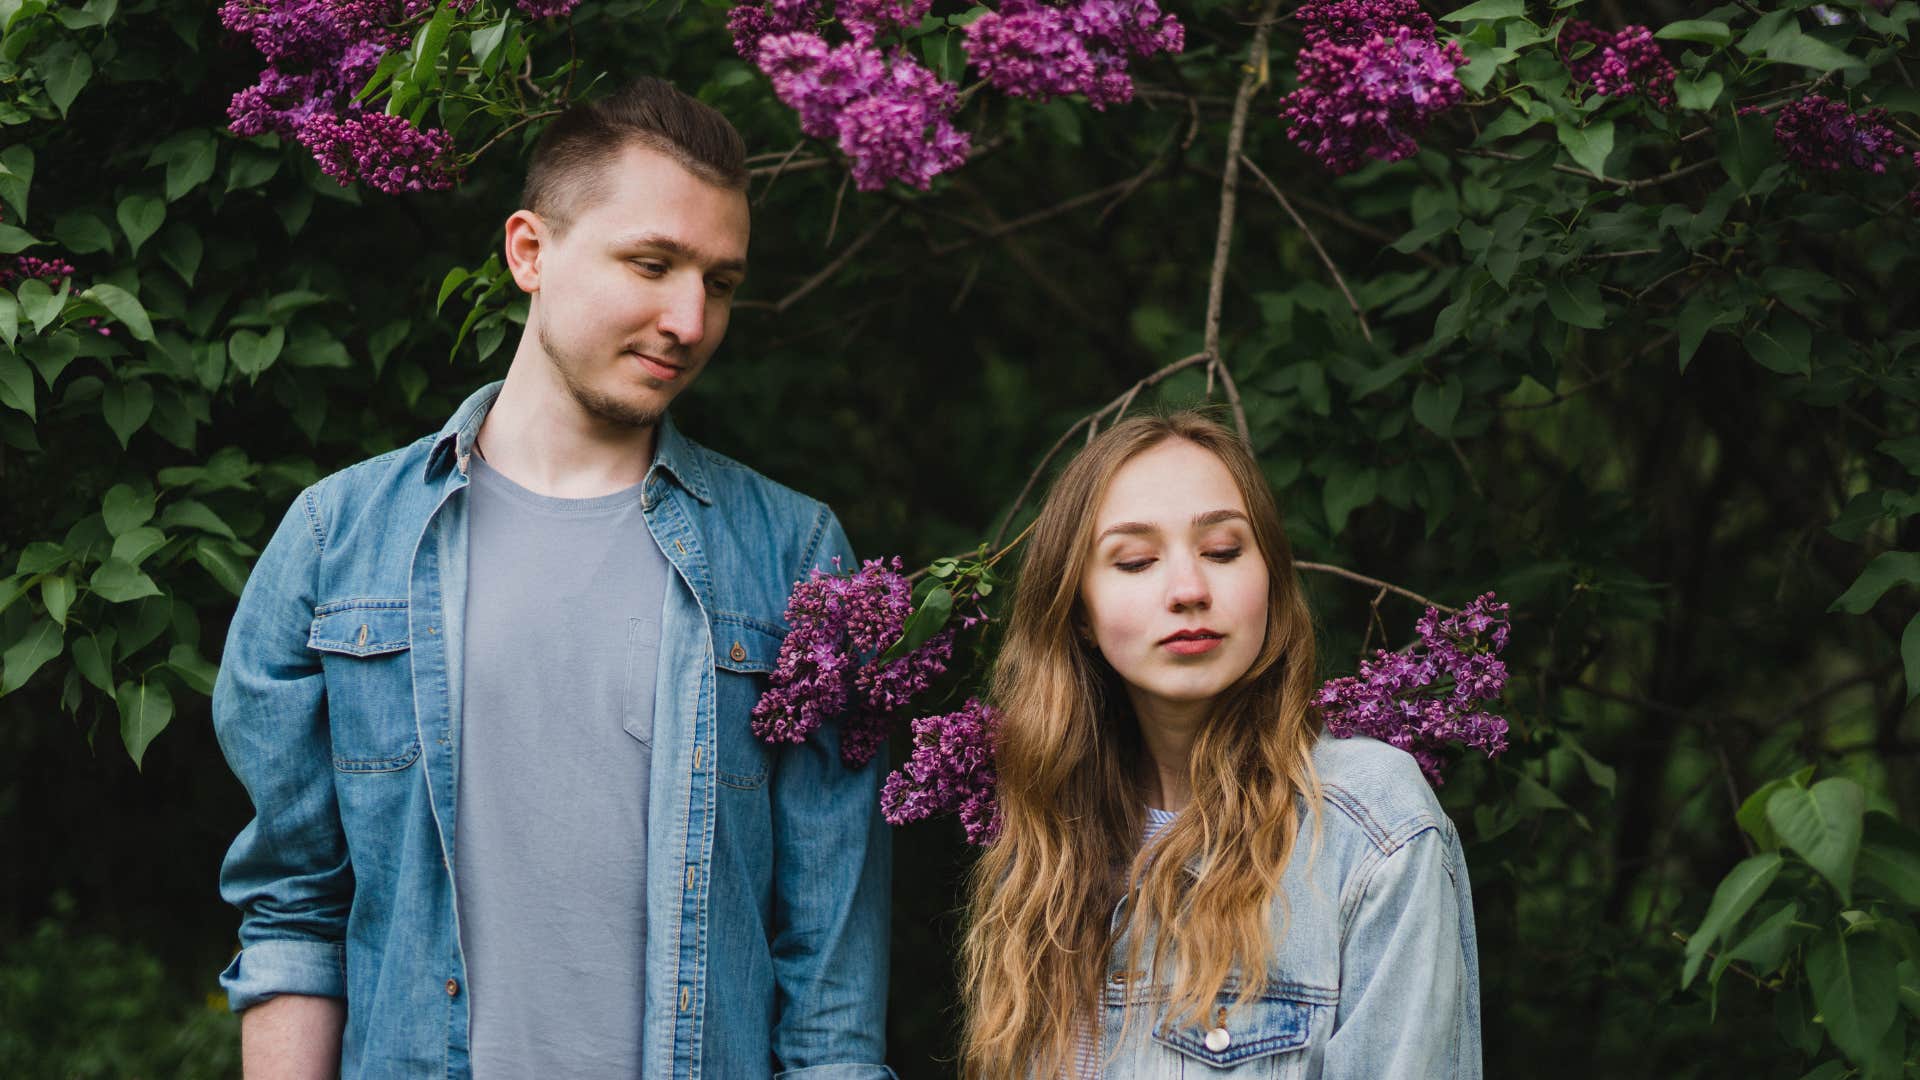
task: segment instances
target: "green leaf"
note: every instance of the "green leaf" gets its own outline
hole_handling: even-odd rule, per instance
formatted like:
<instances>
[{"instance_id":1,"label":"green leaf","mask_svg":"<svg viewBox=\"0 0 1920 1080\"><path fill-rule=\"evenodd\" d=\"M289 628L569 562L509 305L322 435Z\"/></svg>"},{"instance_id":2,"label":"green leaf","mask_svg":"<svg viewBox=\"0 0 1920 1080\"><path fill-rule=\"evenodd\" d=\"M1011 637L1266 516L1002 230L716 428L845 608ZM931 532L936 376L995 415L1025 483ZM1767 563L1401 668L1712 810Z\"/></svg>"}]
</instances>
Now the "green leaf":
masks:
<instances>
[{"instance_id":1,"label":"green leaf","mask_svg":"<svg viewBox=\"0 0 1920 1080\"><path fill-rule=\"evenodd\" d=\"M409 82L424 92L438 85L438 65L446 39L452 27L455 15L450 2L442 2L425 28L413 43L414 64Z\"/></svg>"},{"instance_id":2,"label":"green leaf","mask_svg":"<svg viewBox=\"0 0 1920 1080\"><path fill-rule=\"evenodd\" d=\"M1907 691L1907 701L1910 705L1920 694L1920 614L1916 614L1914 618L1908 622L1901 637L1900 648Z\"/></svg>"},{"instance_id":3,"label":"green leaf","mask_svg":"<svg viewBox=\"0 0 1920 1080\"><path fill-rule=\"evenodd\" d=\"M44 578L41 583L41 597L48 616L62 627L66 626L68 612L77 594L77 588L71 577L63 574Z\"/></svg>"},{"instance_id":4,"label":"green leaf","mask_svg":"<svg viewBox=\"0 0 1920 1080\"><path fill-rule=\"evenodd\" d=\"M166 204L160 199L152 196L135 194L122 199L116 209L116 218L129 241L131 252L137 254L142 245L159 229L166 217Z\"/></svg>"},{"instance_id":5,"label":"green leaf","mask_svg":"<svg viewBox=\"0 0 1920 1080\"><path fill-rule=\"evenodd\" d=\"M167 664L190 688L204 695L212 695L217 675L217 667L200 656L194 648L185 644L175 644L170 651Z\"/></svg>"},{"instance_id":6,"label":"green leaf","mask_svg":"<svg viewBox=\"0 0 1920 1080\"><path fill-rule=\"evenodd\" d=\"M108 383L102 391L101 404L103 416L124 449L132 436L146 423L153 410L153 391L143 380Z\"/></svg>"},{"instance_id":7,"label":"green leaf","mask_svg":"<svg viewBox=\"0 0 1920 1080\"><path fill-rule=\"evenodd\" d=\"M1614 147L1614 125L1611 119L1596 120L1585 127L1578 127L1566 119L1556 119L1555 126L1559 141L1576 163L1597 177L1605 178L1604 164Z\"/></svg>"},{"instance_id":8,"label":"green leaf","mask_svg":"<svg viewBox=\"0 0 1920 1080\"><path fill-rule=\"evenodd\" d=\"M1769 60L1806 67L1823 73L1846 68L1864 68L1867 64L1864 60L1819 39L1802 33L1796 26L1789 24L1768 41L1763 53Z\"/></svg>"},{"instance_id":9,"label":"green leaf","mask_svg":"<svg viewBox=\"0 0 1920 1080\"><path fill-rule=\"evenodd\" d=\"M1772 135L1772 117L1756 115L1742 115L1722 116L1716 123L1716 150L1723 169L1744 193L1751 191L1767 169L1775 160L1775 150Z\"/></svg>"},{"instance_id":10,"label":"green leaf","mask_svg":"<svg viewBox=\"0 0 1920 1080\"><path fill-rule=\"evenodd\" d=\"M186 284L192 285L204 253L204 244L197 230L179 222L167 227L162 236L158 253L161 259L178 274Z\"/></svg>"},{"instance_id":11,"label":"green leaf","mask_svg":"<svg viewBox=\"0 0 1920 1080\"><path fill-rule=\"evenodd\" d=\"M35 169L35 158L32 150L25 145L15 144L0 151L0 200L13 207L15 219L25 221L28 217L28 204L30 188Z\"/></svg>"},{"instance_id":12,"label":"green leaf","mask_svg":"<svg viewBox=\"0 0 1920 1080\"><path fill-rule=\"evenodd\" d=\"M64 285L57 293L42 280L30 279L18 285L17 296L22 313L26 315L36 334L41 332L59 316L65 305L68 287Z\"/></svg>"},{"instance_id":13,"label":"green leaf","mask_svg":"<svg viewBox=\"0 0 1920 1080\"><path fill-rule=\"evenodd\" d=\"M1737 323L1744 317L1744 307L1736 300L1720 300L1702 291L1690 297L1678 316L1674 326L1677 335L1679 370L1684 372L1707 333L1718 327Z\"/></svg>"},{"instance_id":14,"label":"green leaf","mask_svg":"<svg viewBox=\"0 0 1920 1080\"><path fill-rule=\"evenodd\" d=\"M110 659L113 635L111 631L105 631L105 643L97 636L87 636L76 640L71 650L74 666L86 680L104 693L110 694L114 692L110 669Z\"/></svg>"},{"instance_id":15,"label":"green leaf","mask_svg":"<svg viewBox=\"0 0 1920 1080\"><path fill-rule=\"evenodd\" d=\"M470 49L477 64L484 68L502 41L509 26L511 16L501 18L499 23L473 33L470 38Z\"/></svg>"},{"instance_id":16,"label":"green leaf","mask_svg":"<svg viewBox=\"0 0 1920 1080\"><path fill-rule=\"evenodd\" d=\"M1709 71L1696 76L1683 76L1675 80L1674 89L1677 103L1682 109L1704 111L1711 109L1724 89L1724 80L1721 74Z\"/></svg>"},{"instance_id":17,"label":"green leaf","mask_svg":"<svg viewBox=\"0 0 1920 1080\"><path fill-rule=\"evenodd\" d=\"M41 69L49 97L64 118L70 106L92 77L94 70L90 57L78 48L73 48L49 58Z\"/></svg>"},{"instance_id":18,"label":"green leaf","mask_svg":"<svg viewBox=\"0 0 1920 1080\"><path fill-rule=\"evenodd\" d=\"M1777 310L1764 328L1757 328L1745 337L1744 344L1750 356L1764 367L1781 374L1808 375L1811 369L1812 333L1809 325L1797 317Z\"/></svg>"},{"instance_id":19,"label":"green leaf","mask_svg":"<svg viewBox=\"0 0 1920 1080\"><path fill-rule=\"evenodd\" d=\"M172 717L174 706L170 694L163 683L143 679L137 682L130 680L121 683L116 695L116 702L120 713L122 739L137 768L141 765L145 752L155 737L166 728Z\"/></svg>"},{"instance_id":20,"label":"green leaf","mask_svg":"<svg viewBox=\"0 0 1920 1080\"><path fill-rule=\"evenodd\" d=\"M1378 492L1378 473L1372 468L1357 469L1338 468L1327 478L1322 495L1323 508L1328 520L1329 533L1336 535L1342 531L1351 513L1373 502Z\"/></svg>"},{"instance_id":21,"label":"green leaf","mask_svg":"<svg viewBox=\"0 0 1920 1080\"><path fill-rule=\"evenodd\" d=\"M38 574L64 566L70 561L72 556L62 545L46 541L34 541L25 546L18 559L16 572L21 575L29 576Z\"/></svg>"},{"instance_id":22,"label":"green leaf","mask_svg":"<svg viewBox=\"0 0 1920 1080\"><path fill-rule=\"evenodd\" d=\"M18 337L20 309L17 299L10 293L0 290L0 342L10 348L14 346Z\"/></svg>"},{"instance_id":23,"label":"green leaf","mask_svg":"<svg viewBox=\"0 0 1920 1080\"><path fill-rule=\"evenodd\" d=\"M235 368L254 380L271 365L279 355L285 343L285 330L276 325L263 335L250 330L242 329L234 332L228 342L228 354Z\"/></svg>"},{"instance_id":24,"label":"green leaf","mask_svg":"<svg viewBox=\"0 0 1920 1080\"><path fill-rule=\"evenodd\" d=\"M0 254L11 254L19 252L29 247L43 243L25 230L12 225L0 224Z\"/></svg>"},{"instance_id":25,"label":"green leaf","mask_svg":"<svg viewBox=\"0 0 1920 1080\"><path fill-rule=\"evenodd\" d=\"M109 534L116 537L145 524L152 519L155 511L155 500L152 494L138 491L128 483L115 484L102 498L102 513Z\"/></svg>"},{"instance_id":26,"label":"green leaf","mask_svg":"<svg viewBox=\"0 0 1920 1080\"><path fill-rule=\"evenodd\" d=\"M1862 835L1865 800L1860 785L1848 778L1829 778L1808 789L1789 787L1776 791L1767 802L1767 818L1784 845L1801 857L1831 883L1844 902L1851 902L1852 877Z\"/></svg>"},{"instance_id":27,"label":"green leaf","mask_svg":"<svg viewBox=\"0 0 1920 1080\"><path fill-rule=\"evenodd\" d=\"M203 538L194 544L193 555L196 562L225 589L237 597L241 594L248 577L248 568L242 563L226 548L213 541Z\"/></svg>"},{"instance_id":28,"label":"green leaf","mask_svg":"<svg viewBox=\"0 0 1920 1080\"><path fill-rule=\"evenodd\" d=\"M1898 986L1893 955L1880 935L1873 933L1846 934L1837 927L1828 927L1817 936L1806 954L1807 969L1816 1005L1836 1046L1857 1063L1867 1062L1895 1018Z\"/></svg>"},{"instance_id":29,"label":"green leaf","mask_svg":"<svg viewBox=\"0 0 1920 1080\"><path fill-rule=\"evenodd\" d=\"M1787 902L1764 920L1742 939L1719 953L1709 974L1709 983L1717 983L1725 968L1734 962L1744 962L1761 975L1772 972L1782 963L1791 947L1794 924L1800 912L1797 903Z\"/></svg>"},{"instance_id":30,"label":"green leaf","mask_svg":"<svg viewBox=\"0 0 1920 1080\"><path fill-rule=\"evenodd\" d=\"M473 276L470 270L463 267L453 267L445 276L437 297L435 311L439 312L444 306L447 301L458 289L464 283Z\"/></svg>"},{"instance_id":31,"label":"green leaf","mask_svg":"<svg viewBox=\"0 0 1920 1080\"><path fill-rule=\"evenodd\" d=\"M1733 37L1731 29L1726 23L1712 20L1696 19L1686 19L1667 24L1653 35L1658 40L1675 40L1704 43L1720 47L1730 44Z\"/></svg>"},{"instance_id":32,"label":"green leaf","mask_svg":"<svg viewBox=\"0 0 1920 1080\"><path fill-rule=\"evenodd\" d=\"M1473 20L1492 20L1523 16L1525 12L1524 0L1477 0L1479 1L1440 16L1441 22L1463 22Z\"/></svg>"},{"instance_id":33,"label":"green leaf","mask_svg":"<svg viewBox=\"0 0 1920 1080\"><path fill-rule=\"evenodd\" d=\"M1589 277L1556 277L1547 283L1547 298L1549 308L1555 317L1570 325L1587 329L1602 329L1606 321L1606 314L1597 283Z\"/></svg>"},{"instance_id":34,"label":"green leaf","mask_svg":"<svg viewBox=\"0 0 1920 1080\"><path fill-rule=\"evenodd\" d=\"M56 221L53 231L55 238L68 250L75 253L95 253L110 252L113 246L112 233L102 219L93 213L85 211L73 211L61 215Z\"/></svg>"},{"instance_id":35,"label":"green leaf","mask_svg":"<svg viewBox=\"0 0 1920 1080\"><path fill-rule=\"evenodd\" d=\"M1593 757L1573 736L1563 733L1559 736L1561 744L1575 754L1580 761L1590 781L1611 795L1615 793L1617 780L1616 770Z\"/></svg>"},{"instance_id":36,"label":"green leaf","mask_svg":"<svg viewBox=\"0 0 1920 1080\"><path fill-rule=\"evenodd\" d=\"M35 386L31 369L19 356L10 352L0 352L0 404L24 413L31 419L37 419L35 408Z\"/></svg>"},{"instance_id":37,"label":"green leaf","mask_svg":"<svg viewBox=\"0 0 1920 1080\"><path fill-rule=\"evenodd\" d=\"M1765 852L1748 858L1735 866L1719 884L1701 924L1687 942L1681 985L1684 989L1691 983L1711 947L1731 930L1760 897L1778 874L1785 860L1776 852Z\"/></svg>"},{"instance_id":38,"label":"green leaf","mask_svg":"<svg viewBox=\"0 0 1920 1080\"><path fill-rule=\"evenodd\" d=\"M1876 604L1888 590L1898 585L1920 583L1920 552L1888 551L1876 557L1842 595L1831 604L1827 611L1841 611L1855 615L1864 614Z\"/></svg>"},{"instance_id":39,"label":"green leaf","mask_svg":"<svg viewBox=\"0 0 1920 1080\"><path fill-rule=\"evenodd\" d=\"M108 310L116 320L124 325L135 340L150 342L154 340L152 326L145 308L138 299L121 287L108 283L97 283L81 293L81 298L93 300Z\"/></svg>"},{"instance_id":40,"label":"green leaf","mask_svg":"<svg viewBox=\"0 0 1920 1080\"><path fill-rule=\"evenodd\" d=\"M903 630L902 637L881 654L883 660L897 659L922 646L943 628L949 619L953 608L953 594L943 585L930 590L909 618Z\"/></svg>"},{"instance_id":41,"label":"green leaf","mask_svg":"<svg viewBox=\"0 0 1920 1080\"><path fill-rule=\"evenodd\" d=\"M150 596L161 596L161 592L148 576L124 560L110 559L98 566L89 581L89 587L95 594L112 603L124 603Z\"/></svg>"},{"instance_id":42,"label":"green leaf","mask_svg":"<svg viewBox=\"0 0 1920 1080\"><path fill-rule=\"evenodd\" d=\"M232 528L205 504L193 499L180 499L168 504L160 514L157 524L164 528L188 527L234 540L238 539Z\"/></svg>"},{"instance_id":43,"label":"green leaf","mask_svg":"<svg viewBox=\"0 0 1920 1080\"><path fill-rule=\"evenodd\" d=\"M34 621L22 636L0 656L0 695L4 696L20 688L45 664L61 654L64 644L62 628L52 620L41 618Z\"/></svg>"},{"instance_id":44,"label":"green leaf","mask_svg":"<svg viewBox=\"0 0 1920 1080\"><path fill-rule=\"evenodd\" d=\"M165 535L160 529L143 526L128 531L115 538L109 558L124 561L136 568L168 541Z\"/></svg>"},{"instance_id":45,"label":"green leaf","mask_svg":"<svg viewBox=\"0 0 1920 1080\"><path fill-rule=\"evenodd\" d=\"M1463 388L1457 375L1449 375L1439 384L1423 382L1418 385L1413 396L1412 411L1417 421L1442 438L1451 438L1453 423L1463 399Z\"/></svg>"},{"instance_id":46,"label":"green leaf","mask_svg":"<svg viewBox=\"0 0 1920 1080\"><path fill-rule=\"evenodd\" d=\"M1866 815L1857 871L1884 886L1909 907L1920 908L1920 835L1882 813L1874 812Z\"/></svg>"},{"instance_id":47,"label":"green leaf","mask_svg":"<svg viewBox=\"0 0 1920 1080\"><path fill-rule=\"evenodd\" d=\"M177 133L164 141L150 154L148 165L166 162L165 196L166 202L174 202L212 177L216 165L217 147L213 133L204 128Z\"/></svg>"},{"instance_id":48,"label":"green leaf","mask_svg":"<svg viewBox=\"0 0 1920 1080\"><path fill-rule=\"evenodd\" d=\"M1397 239L1391 246L1395 250L1404 254L1410 253L1426 245L1429 241L1450 231L1460 222L1460 216L1457 210L1448 208L1426 214L1417 221L1414 227Z\"/></svg>"}]
</instances>

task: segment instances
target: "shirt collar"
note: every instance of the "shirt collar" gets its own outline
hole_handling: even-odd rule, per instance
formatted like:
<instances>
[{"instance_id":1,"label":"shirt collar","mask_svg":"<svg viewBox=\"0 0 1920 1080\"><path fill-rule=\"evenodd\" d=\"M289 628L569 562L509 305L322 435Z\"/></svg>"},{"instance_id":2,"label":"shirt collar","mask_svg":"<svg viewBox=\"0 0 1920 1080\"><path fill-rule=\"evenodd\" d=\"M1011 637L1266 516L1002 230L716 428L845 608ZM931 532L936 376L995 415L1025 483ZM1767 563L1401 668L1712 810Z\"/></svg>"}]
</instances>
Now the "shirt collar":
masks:
<instances>
[{"instance_id":1,"label":"shirt collar","mask_svg":"<svg viewBox=\"0 0 1920 1080\"><path fill-rule=\"evenodd\" d=\"M467 398L435 437L427 458L428 478L448 464L463 463L472 452L484 419L500 393L504 381L495 381L480 388ZM703 504L712 504L701 448L681 433L669 414L659 421L653 463L648 476L656 469L664 472Z\"/></svg>"}]
</instances>

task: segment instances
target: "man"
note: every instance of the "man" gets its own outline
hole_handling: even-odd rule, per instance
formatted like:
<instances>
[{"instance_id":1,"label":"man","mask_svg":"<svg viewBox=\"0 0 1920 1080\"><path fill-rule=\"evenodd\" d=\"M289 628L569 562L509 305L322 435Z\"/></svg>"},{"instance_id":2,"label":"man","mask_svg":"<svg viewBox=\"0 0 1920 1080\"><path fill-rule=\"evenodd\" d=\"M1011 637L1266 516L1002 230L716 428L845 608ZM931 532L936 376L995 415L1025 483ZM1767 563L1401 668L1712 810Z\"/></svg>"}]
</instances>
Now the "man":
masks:
<instances>
[{"instance_id":1,"label":"man","mask_svg":"<svg viewBox=\"0 0 1920 1080\"><path fill-rule=\"evenodd\" d=\"M257 809L223 865L222 894L242 910L241 951L221 979L241 1020L248 1076L639 1077L871 1080L892 1075L882 1063L889 847L875 798L880 760L857 772L840 764L836 733L775 750L752 737L748 712L777 656L788 589L812 568L852 561L842 529L828 509L686 439L665 413L719 346L746 263L749 224L743 142L723 117L661 81L647 80L557 118L534 152L521 208L506 222L506 260L532 303L507 379L474 393L439 433L329 477L301 494L257 564L232 624L213 705L218 738Z\"/></svg>"}]
</instances>

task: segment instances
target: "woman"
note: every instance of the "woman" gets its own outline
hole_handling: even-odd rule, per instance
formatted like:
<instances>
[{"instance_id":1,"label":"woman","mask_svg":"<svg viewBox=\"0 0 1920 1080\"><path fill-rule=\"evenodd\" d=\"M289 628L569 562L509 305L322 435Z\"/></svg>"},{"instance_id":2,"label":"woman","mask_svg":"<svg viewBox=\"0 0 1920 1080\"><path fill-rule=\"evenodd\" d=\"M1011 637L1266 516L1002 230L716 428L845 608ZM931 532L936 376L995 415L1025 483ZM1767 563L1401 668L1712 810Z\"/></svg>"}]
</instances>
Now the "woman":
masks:
<instances>
[{"instance_id":1,"label":"woman","mask_svg":"<svg viewBox=\"0 0 1920 1080\"><path fill-rule=\"evenodd\" d=\"M963 1068L969 1077L1268 1077L1292 1080L1431 1080L1480 1076L1477 969L1466 870L1456 834L1411 757L1378 741L1326 739L1310 704L1316 684L1313 630L1274 499L1245 445L1202 414L1124 420L1093 441L1059 477L1031 532L992 693L1003 713L997 747L1002 831L976 866L964 958Z\"/></svg>"}]
</instances>

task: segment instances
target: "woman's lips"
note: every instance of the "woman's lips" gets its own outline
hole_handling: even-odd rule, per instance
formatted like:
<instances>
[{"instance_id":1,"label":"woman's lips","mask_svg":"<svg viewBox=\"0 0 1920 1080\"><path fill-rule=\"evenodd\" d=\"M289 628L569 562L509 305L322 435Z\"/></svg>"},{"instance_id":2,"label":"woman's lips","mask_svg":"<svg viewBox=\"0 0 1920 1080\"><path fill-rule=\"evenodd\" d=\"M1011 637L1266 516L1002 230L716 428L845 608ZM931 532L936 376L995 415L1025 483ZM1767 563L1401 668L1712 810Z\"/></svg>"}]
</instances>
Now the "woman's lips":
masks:
<instances>
[{"instance_id":1,"label":"woman's lips","mask_svg":"<svg viewBox=\"0 0 1920 1080\"><path fill-rule=\"evenodd\" d=\"M1177 635L1161 642L1162 646L1176 655L1187 656L1199 655L1210 651L1222 643L1223 637L1216 634L1186 636Z\"/></svg>"}]
</instances>

